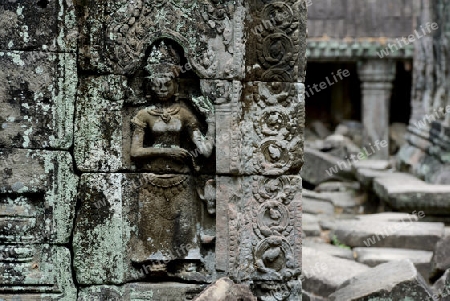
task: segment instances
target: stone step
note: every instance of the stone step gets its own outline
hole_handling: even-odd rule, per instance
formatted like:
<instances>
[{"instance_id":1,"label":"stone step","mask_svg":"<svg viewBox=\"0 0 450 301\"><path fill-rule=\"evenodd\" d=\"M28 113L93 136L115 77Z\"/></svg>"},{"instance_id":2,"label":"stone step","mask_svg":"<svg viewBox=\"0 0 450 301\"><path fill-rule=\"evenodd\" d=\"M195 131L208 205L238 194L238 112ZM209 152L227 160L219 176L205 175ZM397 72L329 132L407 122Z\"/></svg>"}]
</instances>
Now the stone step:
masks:
<instances>
[{"instance_id":1,"label":"stone step","mask_svg":"<svg viewBox=\"0 0 450 301\"><path fill-rule=\"evenodd\" d=\"M325 297L336 291L339 286L347 280L370 269L369 267L363 264L350 260L335 257L320 251L307 247L303 247L302 251L302 274L301 278L302 282L302 289L318 296Z\"/></svg>"},{"instance_id":2,"label":"stone step","mask_svg":"<svg viewBox=\"0 0 450 301\"><path fill-rule=\"evenodd\" d=\"M380 264L395 260L408 259L413 263L416 268L425 280L428 280L430 272L431 260L434 252L429 251L425 251L391 248L365 247L363 248L354 248L353 251L354 252L356 261L367 265L370 267L374 267Z\"/></svg>"},{"instance_id":3,"label":"stone step","mask_svg":"<svg viewBox=\"0 0 450 301\"><path fill-rule=\"evenodd\" d=\"M431 292L421 275L417 271L412 262L408 260L390 261L368 270L354 277L340 286L338 290L329 296L329 301L352 301L375 300L399 300L418 301L433 300Z\"/></svg>"},{"instance_id":4,"label":"stone step","mask_svg":"<svg viewBox=\"0 0 450 301\"><path fill-rule=\"evenodd\" d=\"M414 222L385 222L350 220L340 220L335 223L331 236L332 237L335 235L339 242L351 247L377 247L400 248L413 249L418 250L433 251L436 244L444 235L444 223Z\"/></svg>"},{"instance_id":5,"label":"stone step","mask_svg":"<svg viewBox=\"0 0 450 301\"><path fill-rule=\"evenodd\" d=\"M414 210L423 211L428 215L431 214L441 215L450 214L450 185L435 185L429 184L416 178L411 179L411 175L402 173L393 173L387 177L383 176L378 176L373 179L373 189L377 195L394 209L405 212L410 212Z\"/></svg>"}]
</instances>

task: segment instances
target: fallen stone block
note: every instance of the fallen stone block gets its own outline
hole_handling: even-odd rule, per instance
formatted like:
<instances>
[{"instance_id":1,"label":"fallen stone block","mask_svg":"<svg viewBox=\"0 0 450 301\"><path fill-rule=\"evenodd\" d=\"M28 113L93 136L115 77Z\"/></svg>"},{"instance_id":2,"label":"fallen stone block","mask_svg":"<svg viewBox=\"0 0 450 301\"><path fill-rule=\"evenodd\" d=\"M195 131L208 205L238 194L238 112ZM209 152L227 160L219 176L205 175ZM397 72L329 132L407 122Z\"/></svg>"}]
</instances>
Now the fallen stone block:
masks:
<instances>
[{"instance_id":1,"label":"fallen stone block","mask_svg":"<svg viewBox=\"0 0 450 301\"><path fill-rule=\"evenodd\" d=\"M433 301L437 300L442 301L450 301L450 269L447 269L443 275L435 282L432 288L433 294Z\"/></svg>"},{"instance_id":2,"label":"fallen stone block","mask_svg":"<svg viewBox=\"0 0 450 301\"><path fill-rule=\"evenodd\" d=\"M444 235L444 223L412 222L392 222L354 221L341 221L336 222L332 235L335 235L340 242L351 247L377 247L400 248L420 250L433 251L436 244Z\"/></svg>"},{"instance_id":3,"label":"fallen stone block","mask_svg":"<svg viewBox=\"0 0 450 301\"><path fill-rule=\"evenodd\" d=\"M352 140L347 137L340 135L333 134L335 135L331 135L326 138L326 142L331 143L332 147L331 150L326 151L328 154L339 158L343 160L349 158L352 154L356 156L360 151L360 147L353 143Z\"/></svg>"},{"instance_id":4,"label":"fallen stone block","mask_svg":"<svg viewBox=\"0 0 450 301\"><path fill-rule=\"evenodd\" d=\"M450 236L450 227L448 226L446 226L445 229L445 236Z\"/></svg>"},{"instance_id":5,"label":"fallen stone block","mask_svg":"<svg viewBox=\"0 0 450 301\"><path fill-rule=\"evenodd\" d=\"M358 220L364 221L381 222L411 222L418 221L420 216L413 214L397 212L382 212L384 213L371 214L357 215L355 218Z\"/></svg>"},{"instance_id":6,"label":"fallen stone block","mask_svg":"<svg viewBox=\"0 0 450 301\"><path fill-rule=\"evenodd\" d=\"M363 263L371 267L374 267L387 262L397 260L405 259L409 259L414 265L424 279L428 279L429 277L431 261L434 252L429 251L411 250L406 249L388 248L383 248L371 247L369 248L354 248L353 251L357 262Z\"/></svg>"},{"instance_id":7,"label":"fallen stone block","mask_svg":"<svg viewBox=\"0 0 450 301\"><path fill-rule=\"evenodd\" d=\"M318 120L314 120L310 125L310 127L317 136L321 138L319 139L323 139L330 135L331 133L330 131L324 123Z\"/></svg>"},{"instance_id":8,"label":"fallen stone block","mask_svg":"<svg viewBox=\"0 0 450 301\"><path fill-rule=\"evenodd\" d=\"M355 172L355 176L359 183L364 187L370 189L372 189L373 181L374 178L382 176L388 175L392 172L386 171L376 170L364 168L357 168Z\"/></svg>"},{"instance_id":9,"label":"fallen stone block","mask_svg":"<svg viewBox=\"0 0 450 301\"><path fill-rule=\"evenodd\" d=\"M421 275L417 271L412 262L408 260L401 260L385 263L366 271L354 277L340 286L338 290L329 296L329 301L352 301L375 300L397 300L420 301L431 300L432 294Z\"/></svg>"},{"instance_id":10,"label":"fallen stone block","mask_svg":"<svg viewBox=\"0 0 450 301\"><path fill-rule=\"evenodd\" d=\"M194 301L256 301L257 299L246 285L234 284L233 281L228 278L221 278L211 285L206 288Z\"/></svg>"},{"instance_id":11,"label":"fallen stone block","mask_svg":"<svg viewBox=\"0 0 450 301\"><path fill-rule=\"evenodd\" d=\"M319 221L320 227L321 225L322 230L334 230L336 227L336 223L343 220L348 221L354 221L358 215L352 214L338 214L334 216L328 216L322 215Z\"/></svg>"},{"instance_id":12,"label":"fallen stone block","mask_svg":"<svg viewBox=\"0 0 450 301\"><path fill-rule=\"evenodd\" d=\"M393 179L397 183L404 184L409 183L413 185L420 185L424 182L417 178L412 175L405 173L401 173L390 170L378 170L366 168L358 168L355 175L357 180L364 186L370 189L374 188L373 187L373 180L377 178Z\"/></svg>"},{"instance_id":13,"label":"fallen stone block","mask_svg":"<svg viewBox=\"0 0 450 301\"><path fill-rule=\"evenodd\" d=\"M318 219L315 215L306 213L303 213L302 218L302 229L306 236L320 236L321 232L321 230Z\"/></svg>"},{"instance_id":14,"label":"fallen stone block","mask_svg":"<svg viewBox=\"0 0 450 301\"><path fill-rule=\"evenodd\" d=\"M378 170L386 170L392 167L391 162L387 160L373 160L370 159L366 160L362 160L356 161L353 163L353 167L355 170L363 168L363 169Z\"/></svg>"},{"instance_id":15,"label":"fallen stone block","mask_svg":"<svg viewBox=\"0 0 450 301\"><path fill-rule=\"evenodd\" d=\"M340 247L326 243L323 243L317 242L311 239L304 239L302 242L303 247L307 247L327 254L333 256L344 259L353 260L354 260L354 258L352 250Z\"/></svg>"},{"instance_id":16,"label":"fallen stone block","mask_svg":"<svg viewBox=\"0 0 450 301\"><path fill-rule=\"evenodd\" d=\"M339 213L358 213L361 207L365 200L364 195L355 195L353 192L347 191L343 192L327 192L321 193L321 196L325 197L331 200L335 207L335 211Z\"/></svg>"},{"instance_id":17,"label":"fallen stone block","mask_svg":"<svg viewBox=\"0 0 450 301\"><path fill-rule=\"evenodd\" d=\"M355 182L328 181L330 182L325 182L318 185L314 190L316 192L337 192L350 191L359 190L360 186L359 182L353 181Z\"/></svg>"},{"instance_id":18,"label":"fallen stone block","mask_svg":"<svg viewBox=\"0 0 450 301\"><path fill-rule=\"evenodd\" d=\"M448 201L448 197L450 193L450 185L432 185L418 179L411 179L410 175L400 173L396 173L388 177L376 177L373 181L373 187L376 194L394 209L405 212L416 210L420 210L425 212L425 214L432 214L441 215L450 214L450 204Z\"/></svg>"},{"instance_id":19,"label":"fallen stone block","mask_svg":"<svg viewBox=\"0 0 450 301\"><path fill-rule=\"evenodd\" d=\"M326 297L335 291L343 283L347 280L370 269L369 266L349 260L335 257L308 247L303 247L302 260L302 289L321 297Z\"/></svg>"},{"instance_id":20,"label":"fallen stone block","mask_svg":"<svg viewBox=\"0 0 450 301\"><path fill-rule=\"evenodd\" d=\"M304 154L304 164L301 171L301 175L303 180L314 185L317 185L328 180L345 176L345 177L352 178L351 166L348 162L341 159L320 151L305 147Z\"/></svg>"},{"instance_id":21,"label":"fallen stone block","mask_svg":"<svg viewBox=\"0 0 450 301\"><path fill-rule=\"evenodd\" d=\"M319 214L323 214L332 215L336 212L333 204L330 199L322 196L318 193L303 189L302 194L302 205L304 213Z\"/></svg>"},{"instance_id":22,"label":"fallen stone block","mask_svg":"<svg viewBox=\"0 0 450 301\"><path fill-rule=\"evenodd\" d=\"M361 122L353 120L343 120L336 128L334 134L338 134L343 135L348 137L357 144L360 145L362 144L363 127Z\"/></svg>"},{"instance_id":23,"label":"fallen stone block","mask_svg":"<svg viewBox=\"0 0 450 301\"><path fill-rule=\"evenodd\" d=\"M436 245L431 263L431 267L430 276L431 279L435 279L444 273L448 269L450 269L450 236L446 236L440 240Z\"/></svg>"},{"instance_id":24,"label":"fallen stone block","mask_svg":"<svg viewBox=\"0 0 450 301\"><path fill-rule=\"evenodd\" d=\"M300 301L325 301L326 299L322 297L315 295L306 291L303 291L302 294L302 300Z\"/></svg>"},{"instance_id":25,"label":"fallen stone block","mask_svg":"<svg viewBox=\"0 0 450 301\"><path fill-rule=\"evenodd\" d=\"M390 153L392 154L398 151L402 146L406 144L406 138L407 128L406 124L400 123L394 123L390 125L389 130L390 146L389 144L390 149Z\"/></svg>"}]
</instances>

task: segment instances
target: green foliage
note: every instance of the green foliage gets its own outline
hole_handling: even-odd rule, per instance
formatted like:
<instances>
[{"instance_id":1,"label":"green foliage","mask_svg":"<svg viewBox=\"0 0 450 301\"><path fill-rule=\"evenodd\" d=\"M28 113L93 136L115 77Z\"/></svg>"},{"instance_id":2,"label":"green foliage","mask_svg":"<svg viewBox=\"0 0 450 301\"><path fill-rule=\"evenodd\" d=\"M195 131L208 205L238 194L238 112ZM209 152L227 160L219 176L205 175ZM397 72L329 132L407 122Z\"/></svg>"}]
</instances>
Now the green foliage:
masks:
<instances>
[{"instance_id":1,"label":"green foliage","mask_svg":"<svg viewBox=\"0 0 450 301\"><path fill-rule=\"evenodd\" d=\"M350 250L352 248L344 244L339 241L336 235L334 235L331 240L332 244L341 248L348 249Z\"/></svg>"},{"instance_id":2,"label":"green foliage","mask_svg":"<svg viewBox=\"0 0 450 301\"><path fill-rule=\"evenodd\" d=\"M366 149L361 149L361 152L359 152L363 154L363 158L360 160L366 160L370 157L369 156Z\"/></svg>"}]
</instances>

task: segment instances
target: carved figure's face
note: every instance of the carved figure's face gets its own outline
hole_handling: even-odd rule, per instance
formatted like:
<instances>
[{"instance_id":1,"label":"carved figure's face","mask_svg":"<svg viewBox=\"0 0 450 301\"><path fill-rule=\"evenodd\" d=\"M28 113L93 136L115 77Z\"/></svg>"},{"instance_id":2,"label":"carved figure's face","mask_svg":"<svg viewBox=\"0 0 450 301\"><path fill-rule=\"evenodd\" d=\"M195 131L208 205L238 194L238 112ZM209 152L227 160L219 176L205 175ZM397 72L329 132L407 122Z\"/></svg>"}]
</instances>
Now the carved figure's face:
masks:
<instances>
[{"instance_id":1,"label":"carved figure's face","mask_svg":"<svg viewBox=\"0 0 450 301\"><path fill-rule=\"evenodd\" d=\"M155 93L158 98L163 101L171 99L175 94L177 91L177 85L176 81L171 74L168 74L164 75L160 75L157 77L152 77L150 80L150 86L151 90Z\"/></svg>"}]
</instances>

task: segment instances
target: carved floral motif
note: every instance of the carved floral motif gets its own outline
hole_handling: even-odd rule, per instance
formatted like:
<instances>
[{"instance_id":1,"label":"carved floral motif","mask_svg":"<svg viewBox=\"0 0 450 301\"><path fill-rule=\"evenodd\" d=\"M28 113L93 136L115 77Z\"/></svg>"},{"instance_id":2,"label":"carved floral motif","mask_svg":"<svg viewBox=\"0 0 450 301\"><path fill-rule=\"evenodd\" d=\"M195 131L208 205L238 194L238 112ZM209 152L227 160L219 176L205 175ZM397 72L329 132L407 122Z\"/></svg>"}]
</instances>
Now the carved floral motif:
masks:
<instances>
[{"instance_id":1,"label":"carved floral motif","mask_svg":"<svg viewBox=\"0 0 450 301\"><path fill-rule=\"evenodd\" d=\"M255 24L251 32L254 37L254 46L256 50L256 59L259 66L254 66L250 67L255 71L255 76L262 78L263 81L281 81L292 82L298 75L298 70L297 66L298 58L299 40L298 3L291 5L285 2L275 2L271 3L267 3L262 9L259 14L259 22ZM250 62L251 66L255 63Z\"/></svg>"},{"instance_id":2,"label":"carved floral motif","mask_svg":"<svg viewBox=\"0 0 450 301\"><path fill-rule=\"evenodd\" d=\"M95 67L104 71L111 71L122 74L132 74L139 71L139 67L146 55L145 51L155 39L162 35L177 40L191 54L189 58L191 66L205 77L210 78L231 77L242 70L237 70L236 66L241 65L241 55L232 55L242 51L237 49L242 41L234 34L235 26L233 19L233 15L239 2L209 0L202 2L182 0L158 1L143 0L131 1L118 0L106 4L106 10L110 12L105 21L106 27L103 33L96 32L98 41L90 40L83 50L87 55L83 66Z\"/></svg>"},{"instance_id":3,"label":"carved floral motif","mask_svg":"<svg viewBox=\"0 0 450 301\"><path fill-rule=\"evenodd\" d=\"M247 120L242 121L241 130L247 146L243 148L244 168L249 171L254 170L262 174L269 175L279 175L289 171L297 170L301 165L301 149L303 141L301 137L301 128L304 121L304 102L297 96L301 91L301 85L279 82L272 83L258 82L258 83L248 83L246 97L252 104L252 126ZM253 130L257 136L250 134Z\"/></svg>"}]
</instances>

